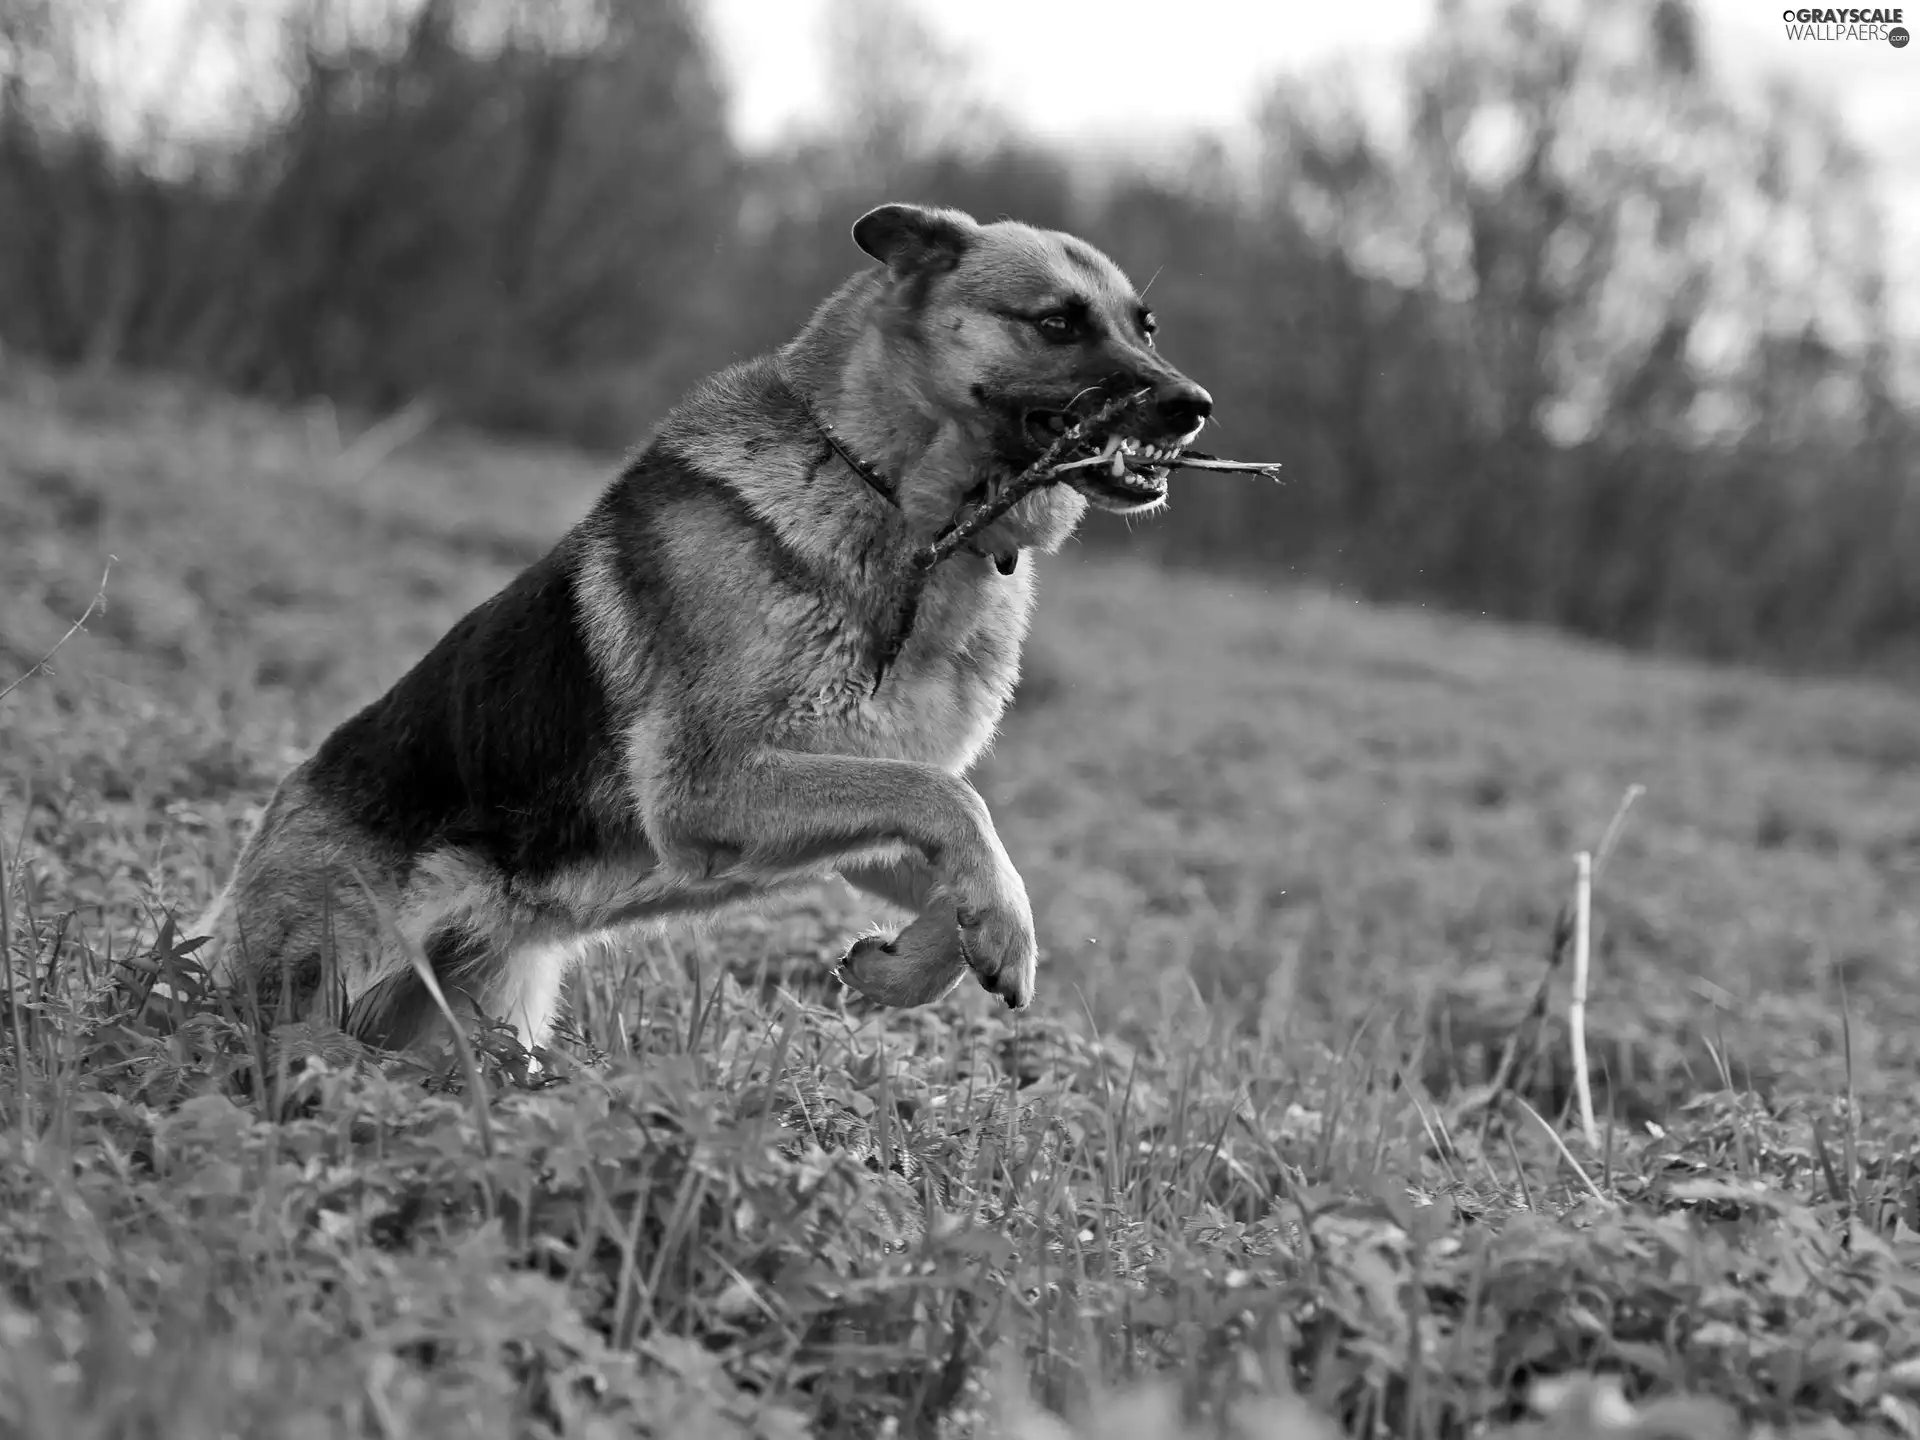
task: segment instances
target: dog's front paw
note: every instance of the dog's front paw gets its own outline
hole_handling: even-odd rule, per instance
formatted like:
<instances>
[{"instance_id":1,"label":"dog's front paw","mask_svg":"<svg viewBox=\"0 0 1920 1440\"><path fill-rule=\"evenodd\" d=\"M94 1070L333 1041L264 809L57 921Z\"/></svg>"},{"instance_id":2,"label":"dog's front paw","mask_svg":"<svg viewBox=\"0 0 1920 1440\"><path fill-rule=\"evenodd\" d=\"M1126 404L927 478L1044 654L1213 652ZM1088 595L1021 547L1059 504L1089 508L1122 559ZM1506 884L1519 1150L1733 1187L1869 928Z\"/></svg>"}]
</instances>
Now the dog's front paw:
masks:
<instances>
[{"instance_id":1,"label":"dog's front paw","mask_svg":"<svg viewBox=\"0 0 1920 1440\"><path fill-rule=\"evenodd\" d=\"M959 927L962 952L984 988L1015 1010L1026 1008L1036 991L1037 943L1030 907L1024 885L1010 867L984 897L972 902L959 897L955 912Z\"/></svg>"}]
</instances>

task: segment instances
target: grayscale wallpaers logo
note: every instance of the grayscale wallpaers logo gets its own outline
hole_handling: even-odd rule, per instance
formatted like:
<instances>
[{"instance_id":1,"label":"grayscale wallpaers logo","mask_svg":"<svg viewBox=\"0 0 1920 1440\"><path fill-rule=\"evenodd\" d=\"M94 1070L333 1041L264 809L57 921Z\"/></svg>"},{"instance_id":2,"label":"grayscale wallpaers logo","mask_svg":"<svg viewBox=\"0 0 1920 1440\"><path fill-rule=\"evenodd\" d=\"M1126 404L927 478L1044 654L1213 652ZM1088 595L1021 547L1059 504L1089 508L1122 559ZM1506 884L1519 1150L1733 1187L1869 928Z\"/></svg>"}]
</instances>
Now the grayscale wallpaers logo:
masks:
<instances>
[{"instance_id":1,"label":"grayscale wallpaers logo","mask_svg":"<svg viewBox=\"0 0 1920 1440\"><path fill-rule=\"evenodd\" d=\"M1796 8L1782 11L1788 38L1796 40L1885 42L1897 49L1906 47L1910 38L1901 8L1869 9Z\"/></svg>"}]
</instances>

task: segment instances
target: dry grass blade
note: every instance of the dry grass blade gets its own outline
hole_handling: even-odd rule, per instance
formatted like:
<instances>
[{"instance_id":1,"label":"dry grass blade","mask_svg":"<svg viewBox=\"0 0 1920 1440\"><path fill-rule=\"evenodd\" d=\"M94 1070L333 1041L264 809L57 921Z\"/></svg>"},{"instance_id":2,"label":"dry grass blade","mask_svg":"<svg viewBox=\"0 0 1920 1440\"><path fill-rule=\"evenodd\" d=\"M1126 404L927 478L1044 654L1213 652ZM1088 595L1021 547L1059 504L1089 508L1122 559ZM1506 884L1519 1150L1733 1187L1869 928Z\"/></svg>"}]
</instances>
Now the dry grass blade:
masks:
<instances>
[{"instance_id":1,"label":"dry grass blade","mask_svg":"<svg viewBox=\"0 0 1920 1440\"><path fill-rule=\"evenodd\" d=\"M0 968L3 972L12 1042L18 1131L23 1140L30 1135L31 1113L27 1085L28 1059L20 996L17 991L12 951L12 921L10 895L12 876L3 842L0 842Z\"/></svg>"},{"instance_id":2,"label":"dry grass blade","mask_svg":"<svg viewBox=\"0 0 1920 1440\"><path fill-rule=\"evenodd\" d=\"M424 398L415 398L402 408L374 424L338 455L333 464L336 475L350 483L359 483L400 450L426 433L438 418L436 407Z\"/></svg>"},{"instance_id":3,"label":"dry grass blade","mask_svg":"<svg viewBox=\"0 0 1920 1440\"><path fill-rule=\"evenodd\" d=\"M1557 1131L1522 1097L1516 1094L1513 1098L1523 1111L1538 1124L1587 1190L1596 1200L1606 1201L1607 1197L1586 1172Z\"/></svg>"},{"instance_id":4,"label":"dry grass blade","mask_svg":"<svg viewBox=\"0 0 1920 1440\"><path fill-rule=\"evenodd\" d=\"M466 1082L468 1099L483 1152L489 1159L495 1155L495 1144L485 1080L472 1045L430 962L422 949L398 933L397 929L393 932L400 941L409 963L435 1005L446 1025ZM356 879L371 897L371 890L357 874ZM382 915L385 923L392 925L391 916Z\"/></svg>"},{"instance_id":5,"label":"dry grass blade","mask_svg":"<svg viewBox=\"0 0 1920 1440\"><path fill-rule=\"evenodd\" d=\"M34 675L44 672L49 674L48 665L61 648L83 629L89 620L105 610L107 585L113 565L117 562L117 557L109 555L96 591L86 608L54 645L20 676L0 691L0 702L4 700Z\"/></svg>"},{"instance_id":6,"label":"dry grass blade","mask_svg":"<svg viewBox=\"0 0 1920 1440\"><path fill-rule=\"evenodd\" d=\"M484 1080L475 1054L465 1032L424 955L416 949L410 949L410 960L447 1024L461 1063L483 1152L490 1158L494 1155L495 1148Z\"/></svg>"}]
</instances>

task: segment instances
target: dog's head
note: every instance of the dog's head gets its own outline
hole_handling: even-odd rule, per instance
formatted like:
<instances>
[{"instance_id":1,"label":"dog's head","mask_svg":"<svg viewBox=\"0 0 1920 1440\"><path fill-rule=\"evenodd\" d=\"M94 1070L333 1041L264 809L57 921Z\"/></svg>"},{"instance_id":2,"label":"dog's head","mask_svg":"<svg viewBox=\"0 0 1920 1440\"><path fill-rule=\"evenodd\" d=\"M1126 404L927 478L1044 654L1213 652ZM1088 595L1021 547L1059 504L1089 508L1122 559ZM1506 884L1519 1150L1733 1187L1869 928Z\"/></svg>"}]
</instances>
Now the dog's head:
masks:
<instances>
[{"instance_id":1,"label":"dog's head","mask_svg":"<svg viewBox=\"0 0 1920 1440\"><path fill-rule=\"evenodd\" d=\"M1153 314L1116 263L1078 238L1009 221L982 225L961 212L890 203L867 213L852 228L856 244L887 267L887 309L924 401L975 432L994 459L1012 471L1033 463L1071 423L1114 397L1146 392L1119 424L1118 464L1088 466L1071 472L1073 487L1104 509L1125 514L1152 510L1166 499L1168 469L1158 461L1197 436L1211 412L1211 397L1155 351Z\"/></svg>"}]
</instances>

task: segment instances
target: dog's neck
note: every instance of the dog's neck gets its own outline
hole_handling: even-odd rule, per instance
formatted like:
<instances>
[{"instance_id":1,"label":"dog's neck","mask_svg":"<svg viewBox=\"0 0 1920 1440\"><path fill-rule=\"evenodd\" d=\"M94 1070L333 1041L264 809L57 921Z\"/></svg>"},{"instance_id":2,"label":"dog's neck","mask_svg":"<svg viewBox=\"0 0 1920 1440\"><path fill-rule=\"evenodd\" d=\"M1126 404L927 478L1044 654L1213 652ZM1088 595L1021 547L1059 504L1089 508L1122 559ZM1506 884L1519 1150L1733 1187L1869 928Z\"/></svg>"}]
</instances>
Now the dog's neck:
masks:
<instances>
[{"instance_id":1,"label":"dog's neck","mask_svg":"<svg viewBox=\"0 0 1920 1440\"><path fill-rule=\"evenodd\" d=\"M915 366L897 330L902 320L889 313L885 284L877 272L857 276L821 305L804 330L781 351L782 367L789 382L839 448L857 458L856 470L865 469L880 477L896 502L913 517L917 493L944 488L935 484L902 482L934 460L943 425L937 411L921 397Z\"/></svg>"},{"instance_id":2,"label":"dog's neck","mask_svg":"<svg viewBox=\"0 0 1920 1440\"><path fill-rule=\"evenodd\" d=\"M897 483L863 457L840 433L837 427L822 414L809 396L790 384L790 388L806 412L809 419L845 463L880 497L898 508Z\"/></svg>"},{"instance_id":3,"label":"dog's neck","mask_svg":"<svg viewBox=\"0 0 1920 1440\"><path fill-rule=\"evenodd\" d=\"M870 489L889 494L917 543L926 543L945 530L983 483L983 436L965 419L939 404L925 375L923 349L909 331L913 320L892 305L886 278L877 270L850 279L820 306L800 334L780 349L780 372L826 438ZM976 555L989 555L1003 574L1010 574L1023 548L1054 549L1072 528L1076 515L1055 515L1058 498L1039 494L965 545Z\"/></svg>"}]
</instances>

